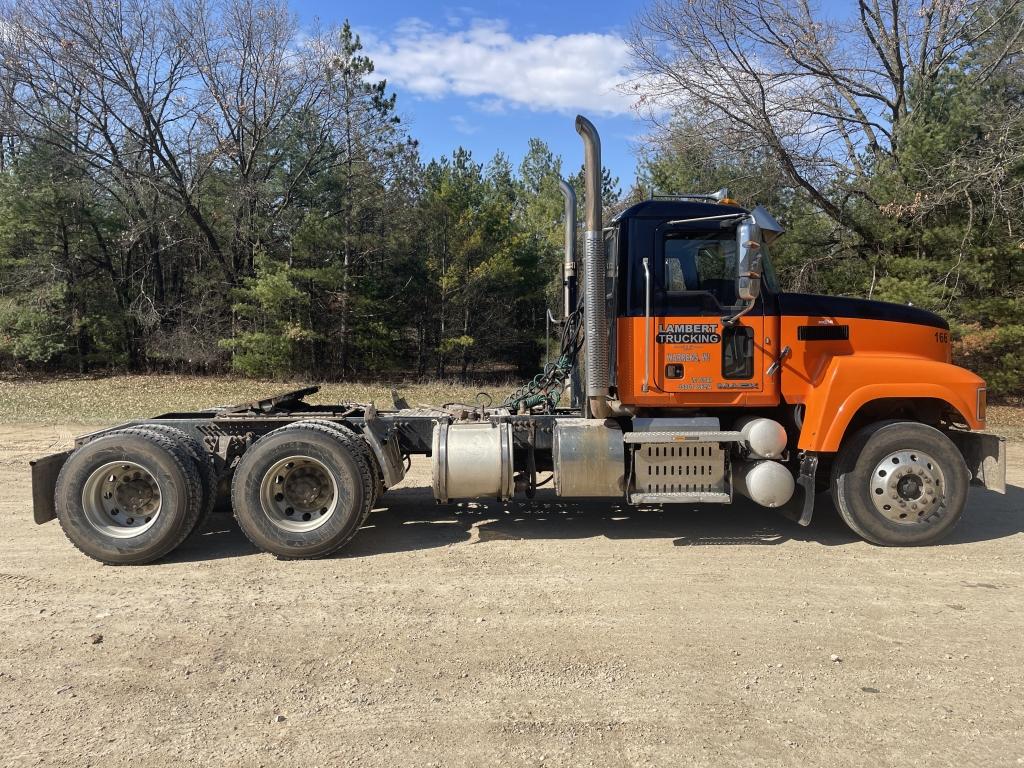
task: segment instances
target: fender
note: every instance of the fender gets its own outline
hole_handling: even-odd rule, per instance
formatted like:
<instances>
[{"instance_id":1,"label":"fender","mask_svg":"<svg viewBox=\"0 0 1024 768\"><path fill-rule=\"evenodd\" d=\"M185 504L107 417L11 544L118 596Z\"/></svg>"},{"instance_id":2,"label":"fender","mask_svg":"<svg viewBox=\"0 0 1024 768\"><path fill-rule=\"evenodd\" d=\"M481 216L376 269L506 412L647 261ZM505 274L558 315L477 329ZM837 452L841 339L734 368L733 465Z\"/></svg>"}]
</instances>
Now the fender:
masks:
<instances>
[{"instance_id":1,"label":"fender","mask_svg":"<svg viewBox=\"0 0 1024 768\"><path fill-rule=\"evenodd\" d=\"M861 407L872 401L885 398L929 398L943 401L960 414L963 421L973 430L984 429L984 420L978 418L978 390L986 385L981 378L963 368L931 359L880 354L859 354L855 355L835 356L829 361L823 376L815 383L805 399L805 410L798 448L804 451L837 452L852 419Z\"/></svg>"}]
</instances>

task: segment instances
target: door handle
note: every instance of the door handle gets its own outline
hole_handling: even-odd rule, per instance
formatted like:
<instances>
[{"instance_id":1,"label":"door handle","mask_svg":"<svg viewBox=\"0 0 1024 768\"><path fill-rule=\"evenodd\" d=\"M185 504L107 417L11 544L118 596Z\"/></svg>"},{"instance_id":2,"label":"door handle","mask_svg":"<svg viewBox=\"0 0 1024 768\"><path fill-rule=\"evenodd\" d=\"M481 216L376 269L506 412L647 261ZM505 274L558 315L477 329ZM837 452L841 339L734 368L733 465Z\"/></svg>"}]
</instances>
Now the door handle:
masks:
<instances>
[{"instance_id":1,"label":"door handle","mask_svg":"<svg viewBox=\"0 0 1024 768\"><path fill-rule=\"evenodd\" d=\"M773 362L766 372L766 376L770 377L775 375L781 367L784 359L790 355L792 351L789 346L785 346L781 351L778 358Z\"/></svg>"}]
</instances>

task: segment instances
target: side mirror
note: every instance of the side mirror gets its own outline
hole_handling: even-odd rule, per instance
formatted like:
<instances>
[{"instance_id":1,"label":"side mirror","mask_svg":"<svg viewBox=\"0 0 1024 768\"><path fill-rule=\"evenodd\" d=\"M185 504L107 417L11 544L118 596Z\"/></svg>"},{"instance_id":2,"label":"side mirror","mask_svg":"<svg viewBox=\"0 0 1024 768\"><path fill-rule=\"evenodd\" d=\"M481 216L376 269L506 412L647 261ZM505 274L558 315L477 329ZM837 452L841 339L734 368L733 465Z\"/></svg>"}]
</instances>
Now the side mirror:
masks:
<instances>
[{"instance_id":1,"label":"side mirror","mask_svg":"<svg viewBox=\"0 0 1024 768\"><path fill-rule=\"evenodd\" d=\"M752 218L745 218L737 228L737 272L736 287L737 297L744 302L754 302L760 294L762 269L761 242L761 230Z\"/></svg>"}]
</instances>

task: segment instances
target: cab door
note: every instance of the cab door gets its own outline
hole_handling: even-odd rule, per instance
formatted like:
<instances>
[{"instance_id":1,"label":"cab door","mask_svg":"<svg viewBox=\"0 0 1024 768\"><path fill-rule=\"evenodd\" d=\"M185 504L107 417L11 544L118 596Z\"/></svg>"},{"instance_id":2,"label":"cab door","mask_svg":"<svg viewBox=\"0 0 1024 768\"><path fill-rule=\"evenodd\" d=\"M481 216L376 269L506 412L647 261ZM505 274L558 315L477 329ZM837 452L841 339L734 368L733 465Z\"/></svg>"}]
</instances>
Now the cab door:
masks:
<instances>
[{"instance_id":1,"label":"cab door","mask_svg":"<svg viewBox=\"0 0 1024 768\"><path fill-rule=\"evenodd\" d=\"M735 227L663 223L653 230L653 243L644 276L645 316L628 318L632 333L628 333L632 371L642 373L632 392L619 384L625 402L650 407L747 406L774 404L778 399L773 386L765 386L765 370L774 357L772 350L777 341L770 317L767 328L763 301L758 300L750 311L732 323L724 322L742 308L735 295L736 257Z\"/></svg>"}]
</instances>

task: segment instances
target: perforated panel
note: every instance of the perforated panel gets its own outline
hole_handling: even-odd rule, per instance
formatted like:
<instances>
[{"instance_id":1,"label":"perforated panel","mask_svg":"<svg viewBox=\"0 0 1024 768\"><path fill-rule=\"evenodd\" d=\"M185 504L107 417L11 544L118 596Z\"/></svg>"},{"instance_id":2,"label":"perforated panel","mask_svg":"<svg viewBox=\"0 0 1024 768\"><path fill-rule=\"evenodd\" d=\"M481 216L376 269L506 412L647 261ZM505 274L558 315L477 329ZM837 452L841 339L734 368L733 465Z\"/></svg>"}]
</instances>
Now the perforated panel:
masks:
<instances>
[{"instance_id":1,"label":"perforated panel","mask_svg":"<svg viewBox=\"0 0 1024 768\"><path fill-rule=\"evenodd\" d=\"M717 443L667 444L640 444L634 455L634 470L635 488L637 492L650 494L695 493L727 493L726 474L726 453Z\"/></svg>"}]
</instances>

